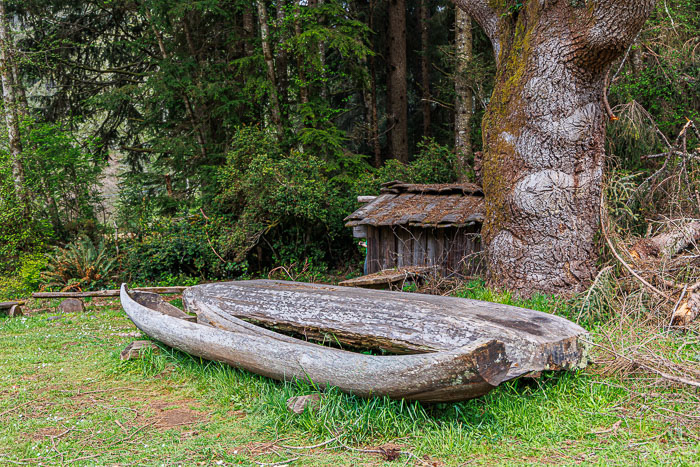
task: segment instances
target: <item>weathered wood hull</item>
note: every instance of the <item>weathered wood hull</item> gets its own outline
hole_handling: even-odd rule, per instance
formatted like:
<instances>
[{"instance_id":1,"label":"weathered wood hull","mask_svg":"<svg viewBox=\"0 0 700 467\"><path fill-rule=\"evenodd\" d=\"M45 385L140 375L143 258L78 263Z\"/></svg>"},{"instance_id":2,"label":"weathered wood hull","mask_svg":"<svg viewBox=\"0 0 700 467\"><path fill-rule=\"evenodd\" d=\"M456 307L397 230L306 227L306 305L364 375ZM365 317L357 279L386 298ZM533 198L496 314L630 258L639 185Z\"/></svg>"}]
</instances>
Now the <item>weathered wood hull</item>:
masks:
<instances>
[{"instance_id":1,"label":"weathered wood hull","mask_svg":"<svg viewBox=\"0 0 700 467\"><path fill-rule=\"evenodd\" d=\"M151 337L171 347L205 359L219 361L279 380L303 379L321 386L334 386L343 391L365 397L374 396L385 396L432 402L464 400L485 394L503 381L507 376L510 366L503 344L494 339L481 339L459 348L436 352L406 355L379 356L356 353L314 344L270 331L217 311L216 307L200 311L196 322L152 293L128 291L122 284L120 297L124 310L137 327Z\"/></svg>"},{"instance_id":2,"label":"weathered wood hull","mask_svg":"<svg viewBox=\"0 0 700 467\"><path fill-rule=\"evenodd\" d=\"M587 333L583 328L561 317L511 306L452 297L340 287L318 284L309 284L281 281L253 280L200 285L189 288L182 294L185 308L203 318L210 313L235 318L277 330L295 333L317 341L327 340L351 347L382 349L394 353L439 352L450 351L495 339L505 345L507 357L512 364L508 372L508 379L545 370L564 370L584 367L587 362Z\"/></svg>"}]
</instances>

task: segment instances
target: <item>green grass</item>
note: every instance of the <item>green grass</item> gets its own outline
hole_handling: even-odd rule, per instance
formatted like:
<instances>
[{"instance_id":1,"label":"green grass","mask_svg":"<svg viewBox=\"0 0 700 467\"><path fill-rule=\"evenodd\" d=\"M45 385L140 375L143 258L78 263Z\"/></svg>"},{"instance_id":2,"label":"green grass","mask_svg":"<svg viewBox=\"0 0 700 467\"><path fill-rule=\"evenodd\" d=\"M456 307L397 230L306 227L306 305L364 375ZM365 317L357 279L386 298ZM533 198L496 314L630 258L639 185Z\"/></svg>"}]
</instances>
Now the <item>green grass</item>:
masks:
<instances>
[{"instance_id":1,"label":"green grass","mask_svg":"<svg viewBox=\"0 0 700 467\"><path fill-rule=\"evenodd\" d=\"M631 384L599 376L588 370L575 373L546 374L539 379L507 382L484 397L460 403L427 405L381 398L361 399L332 389L325 392L318 410L292 416L284 405L289 397L317 392L309 383L281 383L221 364L205 361L165 348L138 361L120 362L119 353L137 330L119 309L117 300L89 302L87 314L62 316L52 312L11 320L0 317L0 459L0 464L196 464L235 464L272 463L292 459L298 465L372 465L386 463L380 455L351 450L394 444L435 465L552 463L573 464L700 463L696 428L670 423L657 415L664 399L644 401L644 411L631 399ZM570 305L547 296L524 302L515 301L509 296L491 292L473 282L458 294L472 298L486 299L549 311ZM294 450L282 446L316 444L336 438L333 442L313 450ZM415 457L403 457L386 465L420 464ZM182 416L183 424L163 423L178 415ZM619 429L610 430L619 421Z\"/></svg>"}]
</instances>

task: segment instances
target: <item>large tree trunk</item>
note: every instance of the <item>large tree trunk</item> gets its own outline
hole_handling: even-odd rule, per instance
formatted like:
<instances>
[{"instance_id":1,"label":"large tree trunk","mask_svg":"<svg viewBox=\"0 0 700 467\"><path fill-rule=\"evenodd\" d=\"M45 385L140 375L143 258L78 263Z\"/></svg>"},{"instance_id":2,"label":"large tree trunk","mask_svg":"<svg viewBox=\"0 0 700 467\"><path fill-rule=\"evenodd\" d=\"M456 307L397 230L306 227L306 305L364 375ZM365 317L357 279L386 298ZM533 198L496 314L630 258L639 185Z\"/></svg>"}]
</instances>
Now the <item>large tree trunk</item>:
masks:
<instances>
[{"instance_id":1,"label":"large tree trunk","mask_svg":"<svg viewBox=\"0 0 700 467\"><path fill-rule=\"evenodd\" d=\"M325 40L320 40L318 46L319 64L320 68L319 72L322 77L320 87L320 96L323 101L327 101L328 97L328 91L326 69L326 62L327 46ZM325 0L314 0L313 5L316 8L322 8L324 4ZM325 24L325 18L321 15L318 20L320 24Z\"/></svg>"},{"instance_id":2,"label":"large tree trunk","mask_svg":"<svg viewBox=\"0 0 700 467\"><path fill-rule=\"evenodd\" d=\"M379 137L379 124L377 102L377 87L376 64L375 54L370 54L369 60L370 64L370 109L370 131L374 156L374 166L378 168L382 165L382 160L381 147ZM375 0L369 0L369 29L374 32L374 17L376 4ZM372 51L375 52L374 41L372 37Z\"/></svg>"},{"instance_id":3,"label":"large tree trunk","mask_svg":"<svg viewBox=\"0 0 700 467\"><path fill-rule=\"evenodd\" d=\"M426 137L430 136L431 113L430 75L429 70L430 66L429 47L429 30L430 9L429 0L421 0L420 5L421 48L421 84L422 98L421 102L423 122L423 136Z\"/></svg>"},{"instance_id":4,"label":"large tree trunk","mask_svg":"<svg viewBox=\"0 0 700 467\"><path fill-rule=\"evenodd\" d=\"M309 102L309 93L308 84L306 80L303 58L299 52L296 55L298 79L299 81L299 101L302 106ZM295 35L298 40L302 33L301 22L301 6L302 0L298 0L295 4L294 17L294 21Z\"/></svg>"},{"instance_id":5,"label":"large tree trunk","mask_svg":"<svg viewBox=\"0 0 700 467\"><path fill-rule=\"evenodd\" d=\"M389 58L387 108L390 122L389 141L391 155L400 161L408 162L407 93L406 71L407 67L406 48L406 9L405 0L389 0L389 32Z\"/></svg>"},{"instance_id":6,"label":"large tree trunk","mask_svg":"<svg viewBox=\"0 0 700 467\"><path fill-rule=\"evenodd\" d=\"M244 45L244 53L246 57L250 57L254 52L253 42L255 35L254 14L251 8L245 10L243 14L243 23Z\"/></svg>"},{"instance_id":7,"label":"large tree trunk","mask_svg":"<svg viewBox=\"0 0 700 467\"><path fill-rule=\"evenodd\" d=\"M5 117L8 131L9 147L12 160L12 170L15 193L21 201L26 202L26 191L24 185L24 170L22 160L22 147L20 133L18 101L16 93L17 89L13 74L12 51L14 44L10 34L8 22L5 11L4 0L0 0L0 72L2 76L2 82Z\"/></svg>"},{"instance_id":8,"label":"large tree trunk","mask_svg":"<svg viewBox=\"0 0 700 467\"><path fill-rule=\"evenodd\" d=\"M455 87L455 152L458 158L463 177L466 172L467 162L472 153L472 147L470 134L473 103L473 94L467 75L472 55L472 40L471 19L467 13L460 8L456 6L455 17L455 75L454 79Z\"/></svg>"},{"instance_id":9,"label":"large tree trunk","mask_svg":"<svg viewBox=\"0 0 700 467\"><path fill-rule=\"evenodd\" d=\"M605 76L613 60L622 54L640 29L653 8L654 0L543 0L526 2L520 11L513 12L485 0L456 0L483 28L492 40L498 65L495 89L483 122L484 148L483 175L487 209L483 235L488 260L491 283L527 294L537 291L549 293L569 293L582 290L595 274L596 249L593 240L599 224L598 210L603 172L605 112L602 105Z\"/></svg>"}]
</instances>

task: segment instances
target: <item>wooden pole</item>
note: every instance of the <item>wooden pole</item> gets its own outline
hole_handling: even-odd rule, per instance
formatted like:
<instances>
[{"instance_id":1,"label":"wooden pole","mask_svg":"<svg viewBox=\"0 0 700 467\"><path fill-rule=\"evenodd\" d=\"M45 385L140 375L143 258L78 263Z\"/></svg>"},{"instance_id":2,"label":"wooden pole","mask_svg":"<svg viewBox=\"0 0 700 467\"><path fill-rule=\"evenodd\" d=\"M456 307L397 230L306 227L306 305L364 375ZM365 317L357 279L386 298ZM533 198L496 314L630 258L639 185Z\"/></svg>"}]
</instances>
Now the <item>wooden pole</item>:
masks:
<instances>
[{"instance_id":1,"label":"wooden pole","mask_svg":"<svg viewBox=\"0 0 700 467\"><path fill-rule=\"evenodd\" d=\"M114 290L88 291L89 292L41 292L33 293L32 297L36 299L70 298L103 297L118 297L120 292L120 291L116 289ZM176 294L181 293L189 287L179 286L172 287L143 287L132 289L137 291L151 292L161 294Z\"/></svg>"}]
</instances>

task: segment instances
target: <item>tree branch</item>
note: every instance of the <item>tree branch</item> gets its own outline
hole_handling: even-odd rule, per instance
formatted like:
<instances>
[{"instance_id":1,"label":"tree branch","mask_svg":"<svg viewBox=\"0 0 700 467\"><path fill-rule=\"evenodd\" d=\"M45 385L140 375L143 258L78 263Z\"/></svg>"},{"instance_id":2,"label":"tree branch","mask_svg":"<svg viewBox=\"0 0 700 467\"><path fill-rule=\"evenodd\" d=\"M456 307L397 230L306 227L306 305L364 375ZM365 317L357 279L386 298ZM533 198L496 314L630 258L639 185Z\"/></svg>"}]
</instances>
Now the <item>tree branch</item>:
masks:
<instances>
[{"instance_id":1,"label":"tree branch","mask_svg":"<svg viewBox=\"0 0 700 467\"><path fill-rule=\"evenodd\" d=\"M501 18L497 11L488 5L488 0L452 0L456 5L472 17L483 29L491 41L493 46L495 55L497 59L501 48L498 36L499 25Z\"/></svg>"},{"instance_id":2,"label":"tree branch","mask_svg":"<svg viewBox=\"0 0 700 467\"><path fill-rule=\"evenodd\" d=\"M586 19L587 15L580 16L586 25L595 24L593 28L588 27L587 35L589 46L595 52L614 50L621 55L634 40L654 8L656 0L602 0L594 3L594 8L590 10L590 17Z\"/></svg>"}]
</instances>

